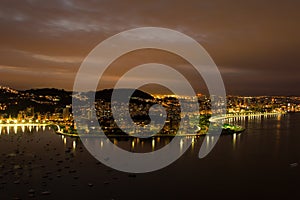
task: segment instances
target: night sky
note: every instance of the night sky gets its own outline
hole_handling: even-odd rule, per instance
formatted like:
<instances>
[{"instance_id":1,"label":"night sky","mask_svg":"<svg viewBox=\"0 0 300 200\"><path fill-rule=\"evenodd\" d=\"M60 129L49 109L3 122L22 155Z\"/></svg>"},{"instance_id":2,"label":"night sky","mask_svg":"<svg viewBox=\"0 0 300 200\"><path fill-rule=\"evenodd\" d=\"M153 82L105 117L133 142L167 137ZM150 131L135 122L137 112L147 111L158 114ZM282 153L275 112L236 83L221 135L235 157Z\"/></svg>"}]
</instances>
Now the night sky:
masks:
<instances>
[{"instance_id":1,"label":"night sky","mask_svg":"<svg viewBox=\"0 0 300 200\"><path fill-rule=\"evenodd\" d=\"M75 75L81 63L85 57L98 43L111 36L125 30L147 26L164 27L179 31L195 39L204 47L214 60L222 75L228 94L253 95L300 95L300 25L300 1L295 0L277 1L272 0L266 1L257 0L247 1L198 1L182 1L178 0L160 1L112 1L78 0L44 1L30 0L24 1L0 0L0 25L1 29L0 40L0 84L18 89L50 87L61 88L72 90ZM171 65L182 64L181 60L165 53L151 52L137 52L137 57L142 57L150 61L151 56L156 57L156 61L163 60ZM128 58L116 63L114 69L107 75L119 76L116 72L133 62L134 54ZM110 82L115 78L106 78L100 88L110 87ZM191 78L191 82L196 81Z\"/></svg>"}]
</instances>

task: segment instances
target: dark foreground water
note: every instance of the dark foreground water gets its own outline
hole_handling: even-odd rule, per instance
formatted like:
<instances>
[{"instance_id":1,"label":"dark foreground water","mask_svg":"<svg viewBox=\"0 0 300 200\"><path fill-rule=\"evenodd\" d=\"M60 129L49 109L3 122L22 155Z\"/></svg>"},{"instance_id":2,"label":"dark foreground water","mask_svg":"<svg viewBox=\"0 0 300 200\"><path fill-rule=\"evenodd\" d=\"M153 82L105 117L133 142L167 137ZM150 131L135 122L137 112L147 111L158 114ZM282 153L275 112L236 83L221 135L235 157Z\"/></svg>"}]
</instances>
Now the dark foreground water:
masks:
<instances>
[{"instance_id":1,"label":"dark foreground water","mask_svg":"<svg viewBox=\"0 0 300 200\"><path fill-rule=\"evenodd\" d=\"M105 166L92 157L85 149L79 139L69 138L63 138L50 130L34 129L30 131L26 128L23 133L20 127L15 134L14 129L10 129L8 134L7 130L1 130L0 141L0 199L113 199L240 199L299 199L300 175L300 114L290 114L279 118L273 118L261 120L251 120L239 123L247 127L246 131L240 135L230 136L222 136L213 150L208 156L200 160L197 156L203 137L195 139L195 143L178 161L163 169L151 173L134 175L116 171ZM146 149L157 148L168 142L169 138L156 138L154 147L151 141L135 143L133 148L132 141L118 141L124 146L133 149Z\"/></svg>"}]
</instances>

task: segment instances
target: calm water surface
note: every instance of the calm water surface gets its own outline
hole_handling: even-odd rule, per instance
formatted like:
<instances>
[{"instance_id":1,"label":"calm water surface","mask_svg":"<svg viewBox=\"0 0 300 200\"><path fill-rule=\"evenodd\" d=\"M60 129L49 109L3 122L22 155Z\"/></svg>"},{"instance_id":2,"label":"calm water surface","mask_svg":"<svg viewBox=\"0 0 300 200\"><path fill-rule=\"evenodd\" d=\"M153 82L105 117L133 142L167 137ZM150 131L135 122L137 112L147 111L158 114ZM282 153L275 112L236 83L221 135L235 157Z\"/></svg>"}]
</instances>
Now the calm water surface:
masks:
<instances>
[{"instance_id":1,"label":"calm water surface","mask_svg":"<svg viewBox=\"0 0 300 200\"><path fill-rule=\"evenodd\" d=\"M239 135L222 136L213 150L208 156L200 160L197 155L204 137L196 138L194 143L181 158L169 166L156 172L134 175L116 171L105 166L92 157L83 146L79 139L73 138L64 138L46 127L46 130L33 128L31 131L27 128L10 129L2 128L0 138L0 199L60 199L64 198L71 199L147 199L212 199L216 198L235 199L276 199L280 198L288 199L292 198L299 199L300 195L298 191L300 184L300 114L290 114L284 116L265 119L256 119L238 122L247 128L245 132ZM137 152L154 150L168 143L171 139L162 137L143 141L118 139L114 141L120 147ZM101 145L105 145L105 139Z\"/></svg>"}]
</instances>

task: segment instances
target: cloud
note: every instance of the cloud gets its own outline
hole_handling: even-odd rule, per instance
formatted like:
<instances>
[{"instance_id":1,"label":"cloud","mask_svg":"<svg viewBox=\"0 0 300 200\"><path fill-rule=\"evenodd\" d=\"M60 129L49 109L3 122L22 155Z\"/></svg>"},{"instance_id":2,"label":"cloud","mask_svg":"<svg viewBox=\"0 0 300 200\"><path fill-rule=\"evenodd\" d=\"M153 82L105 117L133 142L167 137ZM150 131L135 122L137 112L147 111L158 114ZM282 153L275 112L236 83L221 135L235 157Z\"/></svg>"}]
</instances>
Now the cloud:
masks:
<instances>
[{"instance_id":1,"label":"cloud","mask_svg":"<svg viewBox=\"0 0 300 200\"><path fill-rule=\"evenodd\" d=\"M50 20L48 23L49 26L53 26L55 28L59 28L60 30L67 31L71 31L69 32L76 31L82 31L87 32L98 31L102 28L98 25L100 24L96 24L85 22L83 22L66 19L60 19L56 20Z\"/></svg>"},{"instance_id":2,"label":"cloud","mask_svg":"<svg viewBox=\"0 0 300 200\"><path fill-rule=\"evenodd\" d=\"M48 61L58 63L78 63L82 62L83 58L82 57L70 56L51 56L39 54L32 54L32 57L40 60Z\"/></svg>"},{"instance_id":3,"label":"cloud","mask_svg":"<svg viewBox=\"0 0 300 200\"><path fill-rule=\"evenodd\" d=\"M142 1L134 0L129 3L125 1L63 0L41 1L35 0L26 0L18 2L5 0L0 4L0 24L1 28L0 43L1 85L4 70L9 71L4 79L24 80L27 86L63 84L56 87L70 87L74 76L84 57L100 42L109 37L122 31L139 27L150 26L170 28L187 34L201 43L215 61L232 92L244 90L240 87L261 91L273 85L275 92L282 84L287 88L292 88L300 94L299 90L294 85L299 69L300 30L299 25L300 14L298 10L300 2L291 0L284 1L262 1L256 0L245 2L216 0L204 2L196 0L192 0L187 3L179 0L151 1ZM41 73L57 74L50 79L35 79L30 76L30 72L34 73L43 72ZM179 41L166 35L166 39L181 46ZM126 63L124 62L115 69L119 72ZM66 81L56 81L63 78L65 73ZM186 70L183 66L182 70Z\"/></svg>"}]
</instances>

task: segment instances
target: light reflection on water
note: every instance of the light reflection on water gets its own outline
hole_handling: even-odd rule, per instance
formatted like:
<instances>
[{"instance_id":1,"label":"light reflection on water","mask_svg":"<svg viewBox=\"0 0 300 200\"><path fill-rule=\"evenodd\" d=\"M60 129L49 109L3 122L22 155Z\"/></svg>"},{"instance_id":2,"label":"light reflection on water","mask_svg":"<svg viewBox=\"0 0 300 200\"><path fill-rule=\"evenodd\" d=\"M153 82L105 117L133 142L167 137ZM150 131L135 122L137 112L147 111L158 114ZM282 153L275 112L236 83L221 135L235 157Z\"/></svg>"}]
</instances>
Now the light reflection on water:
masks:
<instances>
[{"instance_id":1,"label":"light reflection on water","mask_svg":"<svg viewBox=\"0 0 300 200\"><path fill-rule=\"evenodd\" d=\"M67 141L67 140L66 136L63 140L64 145L66 145Z\"/></svg>"},{"instance_id":2,"label":"light reflection on water","mask_svg":"<svg viewBox=\"0 0 300 200\"><path fill-rule=\"evenodd\" d=\"M17 126L14 126L14 133L17 134L18 128Z\"/></svg>"},{"instance_id":3,"label":"light reflection on water","mask_svg":"<svg viewBox=\"0 0 300 200\"><path fill-rule=\"evenodd\" d=\"M204 159L197 158L199 149L203 142L213 143L217 139L211 136L203 141L205 137L182 137L180 144L176 147L179 153L181 148L185 146L188 139L192 141L190 149L177 161L168 167L153 173L139 175L135 178L127 174L115 171L106 167L100 163L85 150L79 138L74 138L62 136L41 128L36 133L36 128L32 127L29 133L29 127L18 128L17 135L8 133L14 133L14 128L0 127L0 134L1 163L5 165L2 181L8 183L1 185L2 189L1 194L7 195L3 199L13 199L16 193L23 197L28 196L29 185L37 191L51 190L50 199L59 199L66 194L72 199L83 193L99 196L106 192L108 200L117 197L124 199L131 199L133 188L137 191L144 191L145 187L149 188L155 185L155 192L150 192L146 195L153 199L157 198L157 194L163 194L167 191L175 191L167 194L166 199L173 194L173 199L178 199L181 191L197 191L202 188L201 195L210 198L212 194L227 198L232 196L232 187L236 196L240 199L251 193L253 197L271 195L276 196L278 191L283 193L288 198L290 194L295 194L299 185L299 167L291 167L291 163L299 163L300 155L300 136L297 131L300 127L300 116L293 115L289 118L282 117L279 124L278 119L252 120L238 122L247 126L246 132L239 134L221 136L213 151ZM97 145L104 148L109 141L129 151L134 145L134 152L144 151L149 152L163 147L171 141L172 137L155 137L147 139L119 138L101 139ZM186 192L182 199L191 199L196 192ZM180 193L174 190L180 183ZM18 165L22 166L22 170L13 168ZM13 184L17 179L21 180L19 184ZM63 187L55 183L64 183ZM189 184L181 184L185 180ZM294 126L292 130L287 128ZM195 199L200 197L198 193ZM48 184L43 186L43 182ZM94 186L89 186L90 182ZM36 192L37 196L41 193ZM27 175L31 174L32 178ZM73 170L77 171L69 173Z\"/></svg>"},{"instance_id":4,"label":"light reflection on water","mask_svg":"<svg viewBox=\"0 0 300 200\"><path fill-rule=\"evenodd\" d=\"M129 138L124 140L119 138L115 138L111 139L113 144L122 148L128 151L141 152L149 152L154 151L163 147L169 144L173 137L164 137L154 137L147 139L133 138ZM200 139L200 144L204 143L208 149L209 144L214 142L215 139L214 136L207 136L205 141L203 141L204 137L200 136L191 136L187 137L182 137L177 150L181 153L188 140L191 140L191 144L190 151L192 152L199 151L197 144ZM46 126L41 127L37 126L20 126L20 128L17 126L10 127L6 127L4 130L1 126L0 128L0 135L7 134L13 131L16 134L20 132L25 133L26 131L31 132L43 132L46 130ZM263 124L264 122L263 117L250 117L249 119L244 118L232 119L228 120L234 124L245 126L248 126L248 122L259 124ZM224 138L231 138L231 145L233 150L236 150L241 138L243 133L239 134L235 134L228 136L224 136ZM75 150L78 145L78 142L81 143L79 138L77 143L74 139L67 136L60 135L63 142L63 146L66 147L68 143L68 139L72 141L70 143L73 150ZM283 116L279 115L273 118L277 121L276 128L277 141L276 145L279 145L281 122ZM102 138L98 144L102 148L111 141L107 138ZM50 127L47 128L50 129Z\"/></svg>"},{"instance_id":5,"label":"light reflection on water","mask_svg":"<svg viewBox=\"0 0 300 200\"><path fill-rule=\"evenodd\" d=\"M165 146L167 145L171 142L173 137L167 136L158 136L160 137L143 138L121 137L108 139L104 137L95 139L95 141L87 139L87 141L92 142L96 142L96 144L98 144L100 150L104 148L109 148L110 151L115 151L117 146L118 147L130 152L141 153L143 153L155 151L162 148L170 148L170 146ZM174 149L177 150L180 155L187 144L191 144L190 150L191 149L192 150L196 149L196 145L200 139L205 137L194 136L190 136L182 137L184 136L179 136L180 138L178 146ZM114 144L112 147L107 143L110 142ZM212 138L214 137L209 137Z\"/></svg>"},{"instance_id":6,"label":"light reflection on water","mask_svg":"<svg viewBox=\"0 0 300 200\"><path fill-rule=\"evenodd\" d=\"M152 151L154 151L155 147L155 139L153 137L152 142Z\"/></svg>"},{"instance_id":7,"label":"light reflection on water","mask_svg":"<svg viewBox=\"0 0 300 200\"><path fill-rule=\"evenodd\" d=\"M195 142L195 137L192 137L191 149L194 150Z\"/></svg>"},{"instance_id":8,"label":"light reflection on water","mask_svg":"<svg viewBox=\"0 0 300 200\"><path fill-rule=\"evenodd\" d=\"M124 140L117 138L113 138L112 141L114 145L119 146L124 149L128 151L143 152L149 152L154 151L163 147L169 144L173 137L166 137L154 137L147 139L131 138ZM15 134L22 133L30 132L30 133L34 131L38 133L45 132L47 128L44 126L39 128L38 126L20 126L20 128L15 126L11 127L7 127L4 129L0 126L0 134L9 134L12 128ZM196 145L200 139L205 137L199 136L191 136L183 137L181 136L180 142L177 150L181 153L183 149L184 145L186 145L188 139L191 141L190 151L194 152ZM64 147L66 147L68 143L68 140L71 140L71 145L73 150L75 151L79 141L81 143L78 137L78 142L72 138L67 137L69 136L59 135L63 143ZM240 134L232 134L232 146L234 150L238 142L239 142ZM101 138L99 144L99 146L102 148L111 141L107 138ZM205 142L207 147L209 144L214 142L214 136L207 136ZM128 143L129 141L130 147L123 144ZM150 148L147 147L150 141ZM198 150L200 149L195 149Z\"/></svg>"},{"instance_id":9,"label":"light reflection on water","mask_svg":"<svg viewBox=\"0 0 300 200\"><path fill-rule=\"evenodd\" d=\"M73 142L72 147L74 151L76 148L76 140L73 140Z\"/></svg>"},{"instance_id":10,"label":"light reflection on water","mask_svg":"<svg viewBox=\"0 0 300 200\"><path fill-rule=\"evenodd\" d=\"M232 141L233 145L234 150L236 146L236 136L237 138L236 133L235 134L234 132Z\"/></svg>"}]
</instances>

